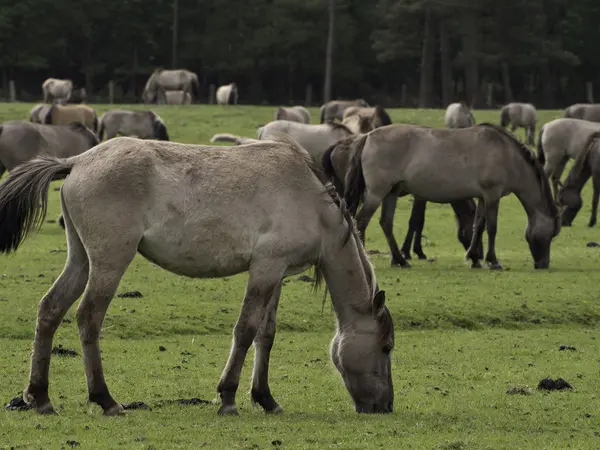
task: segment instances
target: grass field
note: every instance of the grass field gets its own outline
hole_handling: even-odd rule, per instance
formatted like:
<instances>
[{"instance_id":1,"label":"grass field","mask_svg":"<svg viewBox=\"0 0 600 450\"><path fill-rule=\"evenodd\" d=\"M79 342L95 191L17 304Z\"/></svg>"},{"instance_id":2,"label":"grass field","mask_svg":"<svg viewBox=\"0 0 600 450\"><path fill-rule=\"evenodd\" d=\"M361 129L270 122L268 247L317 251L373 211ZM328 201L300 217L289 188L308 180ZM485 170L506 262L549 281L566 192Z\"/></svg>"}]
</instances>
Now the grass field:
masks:
<instances>
[{"instance_id":1,"label":"grass field","mask_svg":"<svg viewBox=\"0 0 600 450\"><path fill-rule=\"evenodd\" d=\"M358 415L327 353L335 316L328 304L321 313L321 294L312 293L311 284L292 276L284 287L278 315L278 332L271 360L271 389L286 413L271 417L252 407L248 392L252 353L248 357L238 394L239 417L217 417L217 405L165 405L164 400L197 397L212 401L230 346L231 330L239 311L247 275L211 280L193 280L175 276L137 256L120 284L119 292L140 290L142 298L114 298L105 321L101 342L107 383L119 402L144 401L152 410L134 410L122 417L104 418L99 407L87 405L85 383L73 307L58 331L54 344L78 351L77 357L53 356L50 377L50 396L60 413L52 418L21 411L0 411L0 448L137 448L141 449L184 448L356 448L433 449L598 448L600 444L599 344L600 312L597 281L600 249L586 247L587 242L599 239L597 229L587 229L592 188L586 185L583 208L571 228L563 228L552 247L551 270L535 272L524 234L527 216L514 195L501 200L496 251L505 271L471 270L457 239L452 209L447 205L428 204L424 251L432 261L414 261L412 269L391 268L388 248L376 218L368 229L367 249L382 252L372 255L380 287L385 290L396 325L396 348L392 354L396 411L387 417ZM64 233L54 221L59 213L59 193L51 188L48 222L12 256L0 256L0 399L5 404L26 386L37 303L60 272L66 257ZM274 107L224 106L155 107L167 124L172 140L188 143L207 143L215 132L229 132L254 137L256 126L271 119ZM390 110L392 121L443 126L443 110ZM27 117L32 104L0 104L0 121ZM574 386L574 391L545 392L536 390L539 380L562 377ZM403 239L410 210L410 199L401 199L396 214L396 235ZM477 122L500 120L498 111L474 111ZM533 395L508 395L507 389L523 384L533 388ZM561 111L540 111L541 124L561 115ZM575 346L576 351L559 351L561 345ZM312 109L314 122L319 111Z\"/></svg>"}]
</instances>

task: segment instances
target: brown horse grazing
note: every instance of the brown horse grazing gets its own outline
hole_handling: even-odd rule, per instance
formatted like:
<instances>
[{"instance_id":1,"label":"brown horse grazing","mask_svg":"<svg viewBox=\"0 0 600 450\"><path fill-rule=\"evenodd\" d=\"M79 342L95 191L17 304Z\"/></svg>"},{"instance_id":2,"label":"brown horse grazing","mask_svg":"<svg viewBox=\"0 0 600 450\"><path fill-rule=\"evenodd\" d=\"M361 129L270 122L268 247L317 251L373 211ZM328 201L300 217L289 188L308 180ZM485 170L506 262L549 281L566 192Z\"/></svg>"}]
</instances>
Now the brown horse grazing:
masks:
<instances>
[{"instance_id":1,"label":"brown horse grazing","mask_svg":"<svg viewBox=\"0 0 600 450\"><path fill-rule=\"evenodd\" d=\"M394 344L393 321L365 250L353 228L353 220L331 185L323 185L323 177L308 154L290 139L224 148L120 137L106 141L80 156L64 159L41 157L16 168L0 187L0 254L17 250L24 238L42 224L47 206L47 190L52 180L66 177L60 194L69 252L64 270L40 302L28 384L23 398L41 413L55 412L48 394L48 378L53 336L70 306L83 294L77 314L89 400L100 405L106 415L118 414L124 409L110 394L103 373L99 341L104 316L122 277L137 252L170 272L193 278L215 278L250 272L239 319L235 325L229 358L218 385L221 401L220 414L237 414L235 396L247 351L254 342L255 350L251 397L268 412L281 412L281 408L271 395L268 380L269 358L275 335L277 307L284 278L315 266L317 283L324 277L338 322L330 354L359 413L385 413L393 410L393 393L390 353Z\"/></svg>"},{"instance_id":2,"label":"brown horse grazing","mask_svg":"<svg viewBox=\"0 0 600 450\"><path fill-rule=\"evenodd\" d=\"M98 132L98 118L95 110L88 106L83 104L73 105L55 105L57 104L51 106L44 119L44 124L53 125L66 125L73 122L80 122L92 130L96 133Z\"/></svg>"},{"instance_id":3,"label":"brown horse grazing","mask_svg":"<svg viewBox=\"0 0 600 450\"><path fill-rule=\"evenodd\" d=\"M578 213L582 206L581 191L590 177L592 177L593 183L593 192L591 216L588 224L589 228L595 226L597 219L598 204L600 197L600 144L598 140L600 137L600 132L595 132L588 137L583 149L578 155L573 166L558 193L557 198L557 203L562 207L561 218L562 225L566 226L570 226Z\"/></svg>"},{"instance_id":4,"label":"brown horse grazing","mask_svg":"<svg viewBox=\"0 0 600 450\"><path fill-rule=\"evenodd\" d=\"M552 240L560 232L560 222L558 209L554 201L547 177L531 150L502 127L486 123L475 127L454 129L431 128L409 125L395 125L379 128L358 139L346 173L344 197L351 212L355 213L361 200L365 203L356 216L357 225L363 239L369 221L381 203L387 201L394 205L398 196L410 194L425 200L444 203L473 198L478 199L473 238L465 258L471 259L473 268L481 267L479 247L486 222L488 234L488 249L485 259L492 269L503 269L496 257L495 246L499 201L503 196L514 193L523 205L528 217L528 223L525 234L536 268L548 268L550 263L550 247ZM401 257L390 228L386 236L396 258Z\"/></svg>"},{"instance_id":5,"label":"brown horse grazing","mask_svg":"<svg viewBox=\"0 0 600 450\"><path fill-rule=\"evenodd\" d=\"M426 201L415 197L413 203L406 236L400 252L400 256L394 254L393 242L388 238L388 244L392 253L392 265L398 265L405 268L409 268L412 266L406 261L411 259L411 246L414 236L414 243L413 250L419 259L427 259L422 248L422 235L425 219ZM329 147L323 155L321 163L327 176L334 185L341 196L345 189L344 183L348 165L354 146L360 136L351 136ZM456 216L458 228L458 240L467 251L471 242L476 206L472 199L450 202ZM380 224L386 236L393 236L393 224L395 209L395 205L390 199L382 201L382 206ZM480 257L483 258L483 245L479 246Z\"/></svg>"}]
</instances>

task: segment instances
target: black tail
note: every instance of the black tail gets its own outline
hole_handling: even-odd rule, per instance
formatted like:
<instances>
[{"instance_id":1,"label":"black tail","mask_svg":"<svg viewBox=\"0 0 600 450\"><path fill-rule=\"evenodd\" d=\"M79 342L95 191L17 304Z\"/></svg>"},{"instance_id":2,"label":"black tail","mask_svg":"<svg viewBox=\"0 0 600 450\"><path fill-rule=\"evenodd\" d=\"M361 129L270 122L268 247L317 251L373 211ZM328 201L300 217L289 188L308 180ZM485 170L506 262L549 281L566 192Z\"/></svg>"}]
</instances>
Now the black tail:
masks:
<instances>
[{"instance_id":1,"label":"black tail","mask_svg":"<svg viewBox=\"0 0 600 450\"><path fill-rule=\"evenodd\" d=\"M321 164L324 170L326 176L333 184L337 191L339 195L343 195L344 191L344 186L343 181L337 175L331 159L331 154L336 148L337 144L334 144L327 149L323 155L321 160Z\"/></svg>"},{"instance_id":2,"label":"black tail","mask_svg":"<svg viewBox=\"0 0 600 450\"><path fill-rule=\"evenodd\" d=\"M53 114L56 108L55 109L55 105L52 105L48 110L47 114L46 115L42 121L43 124L51 125L52 123Z\"/></svg>"},{"instance_id":3,"label":"black tail","mask_svg":"<svg viewBox=\"0 0 600 450\"><path fill-rule=\"evenodd\" d=\"M351 214L355 215L366 188L362 165L362 154L368 135L364 134L355 141L354 149L348 165L347 172L345 178L345 184L344 199Z\"/></svg>"},{"instance_id":4,"label":"black tail","mask_svg":"<svg viewBox=\"0 0 600 450\"><path fill-rule=\"evenodd\" d=\"M193 76L191 81L192 89L192 93L193 97L192 99L192 103L196 102L197 103L199 102L200 90L199 81L196 75L194 78Z\"/></svg>"},{"instance_id":5,"label":"black tail","mask_svg":"<svg viewBox=\"0 0 600 450\"><path fill-rule=\"evenodd\" d=\"M501 120L500 125L503 127L505 127L509 125L510 121L508 108L505 107L505 108L501 110Z\"/></svg>"},{"instance_id":6,"label":"black tail","mask_svg":"<svg viewBox=\"0 0 600 450\"><path fill-rule=\"evenodd\" d=\"M384 109L384 108L379 105L378 104L375 108L375 115L378 116L381 122L381 126L386 126L392 124L392 120L388 114Z\"/></svg>"},{"instance_id":7,"label":"black tail","mask_svg":"<svg viewBox=\"0 0 600 450\"><path fill-rule=\"evenodd\" d=\"M104 137L105 129L104 121L100 119L99 123L99 127L97 135L100 142L101 141L102 141Z\"/></svg>"},{"instance_id":8,"label":"black tail","mask_svg":"<svg viewBox=\"0 0 600 450\"><path fill-rule=\"evenodd\" d=\"M545 156L543 147L542 140L544 130L543 126L540 130L538 137L537 150L537 156L538 162L542 165L544 165L546 160L545 161Z\"/></svg>"},{"instance_id":9,"label":"black tail","mask_svg":"<svg viewBox=\"0 0 600 450\"><path fill-rule=\"evenodd\" d=\"M326 107L324 106L323 106L320 111L320 122L322 125L325 121L325 111Z\"/></svg>"},{"instance_id":10,"label":"black tail","mask_svg":"<svg viewBox=\"0 0 600 450\"><path fill-rule=\"evenodd\" d=\"M94 116L93 125L92 131L93 129L94 133L96 133L98 132L98 128L99 124L98 117L96 116Z\"/></svg>"},{"instance_id":11,"label":"black tail","mask_svg":"<svg viewBox=\"0 0 600 450\"><path fill-rule=\"evenodd\" d=\"M74 164L68 159L63 159L47 156L40 156L13 169L5 181L0 186L0 253L9 253L17 250L28 234L39 229L46 215L47 210L49 185L53 180L65 178L71 171Z\"/></svg>"}]
</instances>

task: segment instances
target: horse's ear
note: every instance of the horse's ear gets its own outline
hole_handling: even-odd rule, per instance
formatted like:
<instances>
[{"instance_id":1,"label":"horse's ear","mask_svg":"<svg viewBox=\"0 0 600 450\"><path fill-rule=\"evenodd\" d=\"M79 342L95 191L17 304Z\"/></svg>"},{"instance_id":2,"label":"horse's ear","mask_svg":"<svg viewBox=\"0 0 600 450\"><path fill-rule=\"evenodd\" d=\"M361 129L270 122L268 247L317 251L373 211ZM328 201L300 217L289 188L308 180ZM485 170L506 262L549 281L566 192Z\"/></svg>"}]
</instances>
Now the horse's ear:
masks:
<instances>
[{"instance_id":1,"label":"horse's ear","mask_svg":"<svg viewBox=\"0 0 600 450\"><path fill-rule=\"evenodd\" d=\"M385 291L381 290L379 290L375 295L374 299L373 300L373 314L376 316L380 314L383 310L385 306Z\"/></svg>"}]
</instances>

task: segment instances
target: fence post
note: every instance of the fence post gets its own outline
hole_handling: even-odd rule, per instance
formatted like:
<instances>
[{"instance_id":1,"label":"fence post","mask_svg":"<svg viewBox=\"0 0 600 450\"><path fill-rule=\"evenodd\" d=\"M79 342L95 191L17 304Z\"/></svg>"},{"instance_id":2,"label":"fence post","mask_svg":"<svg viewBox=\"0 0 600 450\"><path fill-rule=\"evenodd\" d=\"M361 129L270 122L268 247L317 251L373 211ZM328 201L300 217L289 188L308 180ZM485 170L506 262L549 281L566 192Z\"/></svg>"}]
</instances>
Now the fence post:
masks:
<instances>
[{"instance_id":1,"label":"fence post","mask_svg":"<svg viewBox=\"0 0 600 450\"><path fill-rule=\"evenodd\" d=\"M208 102L209 104L213 104L216 103L215 94L216 90L216 86L214 84L210 84L209 87Z\"/></svg>"},{"instance_id":2,"label":"fence post","mask_svg":"<svg viewBox=\"0 0 600 450\"><path fill-rule=\"evenodd\" d=\"M493 90L494 88L493 83L489 82L487 84L486 107L493 107Z\"/></svg>"},{"instance_id":3,"label":"fence post","mask_svg":"<svg viewBox=\"0 0 600 450\"><path fill-rule=\"evenodd\" d=\"M591 82L587 82L586 85L586 92L587 102L590 103L594 103L593 88L593 83Z\"/></svg>"},{"instance_id":4,"label":"fence post","mask_svg":"<svg viewBox=\"0 0 600 450\"><path fill-rule=\"evenodd\" d=\"M305 96L305 106L310 107L312 104L312 84L308 84L306 85Z\"/></svg>"},{"instance_id":5,"label":"fence post","mask_svg":"<svg viewBox=\"0 0 600 450\"><path fill-rule=\"evenodd\" d=\"M407 106L407 85L405 84L403 84L401 88L401 98L400 102L401 106Z\"/></svg>"},{"instance_id":6,"label":"fence post","mask_svg":"<svg viewBox=\"0 0 600 450\"><path fill-rule=\"evenodd\" d=\"M108 84L109 98L109 104L113 104L114 102L114 81L112 80L110 80Z\"/></svg>"},{"instance_id":7,"label":"fence post","mask_svg":"<svg viewBox=\"0 0 600 450\"><path fill-rule=\"evenodd\" d=\"M16 102L16 91L15 82L12 80L10 80L9 83L9 101L12 102Z\"/></svg>"}]
</instances>

